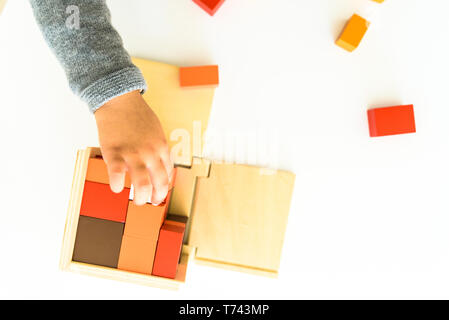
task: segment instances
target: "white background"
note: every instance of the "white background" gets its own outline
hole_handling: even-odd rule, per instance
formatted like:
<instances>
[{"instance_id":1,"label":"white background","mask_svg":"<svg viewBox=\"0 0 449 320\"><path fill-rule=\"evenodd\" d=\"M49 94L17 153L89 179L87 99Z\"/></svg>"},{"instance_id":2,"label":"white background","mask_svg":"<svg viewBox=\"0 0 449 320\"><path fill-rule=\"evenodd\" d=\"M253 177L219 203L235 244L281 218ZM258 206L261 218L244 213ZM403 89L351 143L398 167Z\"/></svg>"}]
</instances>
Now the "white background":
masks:
<instances>
[{"instance_id":1,"label":"white background","mask_svg":"<svg viewBox=\"0 0 449 320\"><path fill-rule=\"evenodd\" d=\"M168 291L60 272L58 264L76 150L98 144L94 119L87 109L69 90L62 70L46 45L34 21L28 1L10 0L0 18L0 140L2 145L0 163L0 298L297 298L449 298L449 126L448 122L449 26L447 0L386 0L359 49L351 55L333 44L351 14L369 5L370 0L227 0L214 18L210 17L189 0L159 0L109 1L114 24L123 37L125 45L132 55L179 65L220 64L221 84L217 91L208 133L214 137L208 147L209 156L215 156L233 135L240 136L234 148L245 148L244 141L256 132L273 132L279 141L265 143L277 152L277 167L294 171L297 177L279 277L275 280L211 268L191 265L186 285L178 292ZM368 107L415 103L417 134L369 139L366 112ZM239 160L261 165L264 160L259 158Z\"/></svg>"}]
</instances>

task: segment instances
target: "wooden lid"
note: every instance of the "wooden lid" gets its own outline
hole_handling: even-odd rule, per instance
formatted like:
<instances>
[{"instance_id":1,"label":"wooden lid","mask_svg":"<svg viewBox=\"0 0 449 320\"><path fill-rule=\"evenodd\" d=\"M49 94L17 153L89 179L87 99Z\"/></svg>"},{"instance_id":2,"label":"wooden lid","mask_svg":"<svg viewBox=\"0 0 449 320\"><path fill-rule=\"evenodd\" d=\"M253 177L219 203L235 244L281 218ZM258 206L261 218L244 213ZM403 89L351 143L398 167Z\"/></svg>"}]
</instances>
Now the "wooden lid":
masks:
<instances>
[{"instance_id":1,"label":"wooden lid","mask_svg":"<svg viewBox=\"0 0 449 320\"><path fill-rule=\"evenodd\" d=\"M209 177L198 177L191 216L191 227L188 244L197 248L196 259L215 265L227 266L232 269L249 269L244 271L250 271L276 274L279 267L281 254L295 178L294 174L284 171L269 171L255 167L243 165L211 163Z\"/></svg>"}]
</instances>

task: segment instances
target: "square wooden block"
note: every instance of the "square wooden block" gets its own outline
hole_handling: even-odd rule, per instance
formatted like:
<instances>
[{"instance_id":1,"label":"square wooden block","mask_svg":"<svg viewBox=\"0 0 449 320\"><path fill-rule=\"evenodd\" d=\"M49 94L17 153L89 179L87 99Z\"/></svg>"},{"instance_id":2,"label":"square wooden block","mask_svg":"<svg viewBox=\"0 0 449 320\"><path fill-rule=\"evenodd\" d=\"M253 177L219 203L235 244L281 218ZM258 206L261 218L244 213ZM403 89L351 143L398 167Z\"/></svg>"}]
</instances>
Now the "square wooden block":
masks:
<instances>
[{"instance_id":1,"label":"square wooden block","mask_svg":"<svg viewBox=\"0 0 449 320\"><path fill-rule=\"evenodd\" d=\"M169 223L164 223L160 231L157 245L152 274L158 276L169 278L175 278L177 271L182 245L185 228L185 226L174 225Z\"/></svg>"},{"instance_id":2,"label":"square wooden block","mask_svg":"<svg viewBox=\"0 0 449 320\"><path fill-rule=\"evenodd\" d=\"M152 273L153 264L157 243L157 236L152 238L141 238L125 235L124 234L122 241L119 260L118 265L118 269L123 270L139 273L148 274Z\"/></svg>"},{"instance_id":3,"label":"square wooden block","mask_svg":"<svg viewBox=\"0 0 449 320\"><path fill-rule=\"evenodd\" d=\"M72 259L74 261L109 267L113 268L117 267L121 245L124 227L123 223L105 220L84 216L80 216L77 229Z\"/></svg>"},{"instance_id":4,"label":"square wooden block","mask_svg":"<svg viewBox=\"0 0 449 320\"><path fill-rule=\"evenodd\" d=\"M86 176L86 181L96 182L105 184L109 184L109 177L107 168L106 164L103 159L98 157L88 159L88 166ZM130 189L131 185L130 177L128 173L126 173L125 178L125 187Z\"/></svg>"},{"instance_id":5,"label":"square wooden block","mask_svg":"<svg viewBox=\"0 0 449 320\"><path fill-rule=\"evenodd\" d=\"M133 201L129 201L128 209L125 226L124 234L130 236L144 238L157 239L158 237L159 231L165 219L168 207L168 201L158 206L154 206L151 204L147 204L140 206L135 205Z\"/></svg>"},{"instance_id":6,"label":"square wooden block","mask_svg":"<svg viewBox=\"0 0 449 320\"><path fill-rule=\"evenodd\" d=\"M126 187L120 194L113 193L109 185L105 184L88 181L85 181L80 211L80 215L124 223L126 219L128 204L129 193L130 189Z\"/></svg>"}]
</instances>

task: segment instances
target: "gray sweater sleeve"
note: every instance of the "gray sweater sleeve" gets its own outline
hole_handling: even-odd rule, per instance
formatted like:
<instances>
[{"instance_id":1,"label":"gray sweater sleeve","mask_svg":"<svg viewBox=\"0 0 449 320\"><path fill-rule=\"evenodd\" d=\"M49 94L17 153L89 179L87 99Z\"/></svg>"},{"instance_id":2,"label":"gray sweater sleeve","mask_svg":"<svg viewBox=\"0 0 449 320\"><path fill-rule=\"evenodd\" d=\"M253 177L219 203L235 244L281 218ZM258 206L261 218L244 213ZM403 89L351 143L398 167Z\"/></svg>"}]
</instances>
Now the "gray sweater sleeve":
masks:
<instances>
[{"instance_id":1,"label":"gray sweater sleeve","mask_svg":"<svg viewBox=\"0 0 449 320\"><path fill-rule=\"evenodd\" d=\"M123 47L122 41L118 33L111 25L110 13L104 0L30 0L37 22L47 42L63 66L71 88L73 92L86 102L93 113L106 102L113 98L134 90L139 90L143 93L146 89L146 83L139 69L131 62L130 57Z\"/></svg>"}]
</instances>

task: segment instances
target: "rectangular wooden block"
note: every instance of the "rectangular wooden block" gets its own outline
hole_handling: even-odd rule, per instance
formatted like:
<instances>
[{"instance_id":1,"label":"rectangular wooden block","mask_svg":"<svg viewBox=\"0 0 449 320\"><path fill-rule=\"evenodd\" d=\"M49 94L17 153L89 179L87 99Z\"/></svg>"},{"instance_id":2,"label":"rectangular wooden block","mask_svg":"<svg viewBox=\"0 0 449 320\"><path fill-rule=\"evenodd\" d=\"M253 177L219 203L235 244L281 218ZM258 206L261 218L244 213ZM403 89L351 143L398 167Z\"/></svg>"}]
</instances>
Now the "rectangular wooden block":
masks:
<instances>
[{"instance_id":1,"label":"rectangular wooden block","mask_svg":"<svg viewBox=\"0 0 449 320\"><path fill-rule=\"evenodd\" d=\"M367 20L360 16L355 13L350 19L344 29L339 38L337 39L336 44L346 50L351 52L356 49L359 45L365 34L370 24Z\"/></svg>"},{"instance_id":2,"label":"rectangular wooden block","mask_svg":"<svg viewBox=\"0 0 449 320\"><path fill-rule=\"evenodd\" d=\"M146 238L142 238L130 236L125 234L123 237L122 242L118 264L118 269L134 272L146 274L152 274L153 263L157 244L157 237Z\"/></svg>"},{"instance_id":3,"label":"rectangular wooden block","mask_svg":"<svg viewBox=\"0 0 449 320\"><path fill-rule=\"evenodd\" d=\"M86 181L96 182L105 184L109 184L109 179L108 172L106 164L102 158L97 157L95 158L90 158L88 161L88 166L86 176ZM125 177L125 187L130 189L131 185L130 178L128 172Z\"/></svg>"},{"instance_id":4,"label":"rectangular wooden block","mask_svg":"<svg viewBox=\"0 0 449 320\"><path fill-rule=\"evenodd\" d=\"M218 10L224 2L226 0L193 0L193 2L194 2L210 15L213 16Z\"/></svg>"},{"instance_id":5,"label":"rectangular wooden block","mask_svg":"<svg viewBox=\"0 0 449 320\"><path fill-rule=\"evenodd\" d=\"M368 110L368 116L370 135L371 137L375 137L391 135L410 133L416 132L414 113L414 109L413 105L402 105L404 106L399 106L379 108Z\"/></svg>"},{"instance_id":6,"label":"rectangular wooden block","mask_svg":"<svg viewBox=\"0 0 449 320\"><path fill-rule=\"evenodd\" d=\"M81 204L80 215L124 223L126 219L127 207L128 209L129 188L125 188L121 193L117 194L112 192L109 185L90 181L85 181L82 201Z\"/></svg>"},{"instance_id":7,"label":"rectangular wooden block","mask_svg":"<svg viewBox=\"0 0 449 320\"><path fill-rule=\"evenodd\" d=\"M168 205L168 201L158 206L154 206L151 204L146 204L142 206L138 206L133 203L133 201L129 201L128 209L125 226L124 234L130 236L143 238L158 239L159 231L163 223L167 213Z\"/></svg>"},{"instance_id":8,"label":"rectangular wooden block","mask_svg":"<svg viewBox=\"0 0 449 320\"><path fill-rule=\"evenodd\" d=\"M210 65L208 66L181 67L179 71L180 73L180 87L213 86L218 86L219 82L219 70L217 65Z\"/></svg>"},{"instance_id":9,"label":"rectangular wooden block","mask_svg":"<svg viewBox=\"0 0 449 320\"><path fill-rule=\"evenodd\" d=\"M184 216L181 216L170 214L166 217L165 223L168 224L180 226L185 228L188 220L188 218Z\"/></svg>"},{"instance_id":10,"label":"rectangular wooden block","mask_svg":"<svg viewBox=\"0 0 449 320\"><path fill-rule=\"evenodd\" d=\"M176 275L177 269L181 252L183 238L186 225L182 226L166 223L165 222L160 231L156 251L153 267L152 274L158 276L175 279Z\"/></svg>"},{"instance_id":11,"label":"rectangular wooden block","mask_svg":"<svg viewBox=\"0 0 449 320\"><path fill-rule=\"evenodd\" d=\"M74 261L115 268L117 267L123 232L124 227L123 223L105 220L84 216L80 216L77 229L72 259Z\"/></svg>"}]
</instances>

